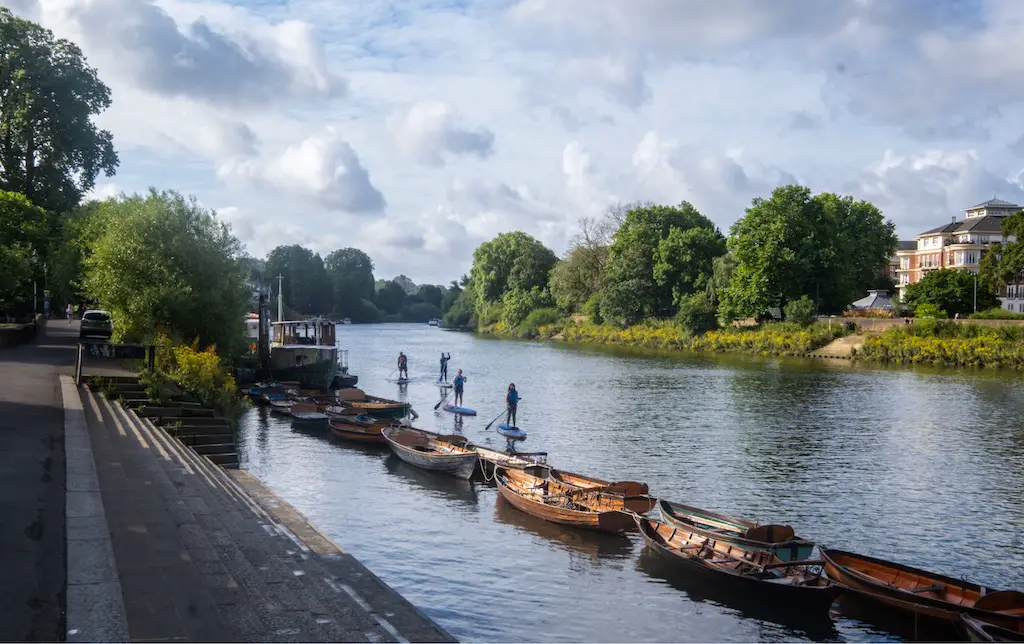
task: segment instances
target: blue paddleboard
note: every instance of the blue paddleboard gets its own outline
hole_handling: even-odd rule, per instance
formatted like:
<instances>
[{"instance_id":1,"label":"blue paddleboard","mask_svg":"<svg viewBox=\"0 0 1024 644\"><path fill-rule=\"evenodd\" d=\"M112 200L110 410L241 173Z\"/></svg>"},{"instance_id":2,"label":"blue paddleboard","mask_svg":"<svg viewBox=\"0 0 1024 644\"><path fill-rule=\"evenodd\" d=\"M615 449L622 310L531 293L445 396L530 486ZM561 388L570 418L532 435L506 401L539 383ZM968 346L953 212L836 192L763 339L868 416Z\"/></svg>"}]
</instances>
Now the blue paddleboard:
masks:
<instances>
[{"instance_id":1,"label":"blue paddleboard","mask_svg":"<svg viewBox=\"0 0 1024 644\"><path fill-rule=\"evenodd\" d=\"M477 411L467 408L463 407L459 407L452 405L448 404L444 405L443 409L450 412L463 415L469 415L473 416L477 415Z\"/></svg>"},{"instance_id":2,"label":"blue paddleboard","mask_svg":"<svg viewBox=\"0 0 1024 644\"><path fill-rule=\"evenodd\" d=\"M516 427L502 424L498 426L497 431L502 435L512 440L525 440L527 436L526 432Z\"/></svg>"},{"instance_id":3,"label":"blue paddleboard","mask_svg":"<svg viewBox=\"0 0 1024 644\"><path fill-rule=\"evenodd\" d=\"M454 386L454 385L450 383L442 382L439 381L436 383L439 387L444 388L450 388Z\"/></svg>"}]
</instances>

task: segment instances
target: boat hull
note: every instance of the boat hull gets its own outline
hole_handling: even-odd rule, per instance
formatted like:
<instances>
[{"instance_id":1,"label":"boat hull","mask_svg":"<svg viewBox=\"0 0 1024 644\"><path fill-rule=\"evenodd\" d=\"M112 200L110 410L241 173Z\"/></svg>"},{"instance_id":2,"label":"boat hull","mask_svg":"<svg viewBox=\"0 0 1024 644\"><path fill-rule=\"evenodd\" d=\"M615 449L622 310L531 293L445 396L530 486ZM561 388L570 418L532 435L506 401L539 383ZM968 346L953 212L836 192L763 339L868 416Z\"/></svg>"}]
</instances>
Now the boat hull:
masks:
<instances>
[{"instance_id":1,"label":"boat hull","mask_svg":"<svg viewBox=\"0 0 1024 644\"><path fill-rule=\"evenodd\" d=\"M536 498L520 493L502 479L506 468L498 467L496 472L495 481L502 497L517 509L538 518L568 526L612 533L617 533L629 531L635 528L631 515L616 509L611 509L602 511L592 510L577 510L559 506L544 502L542 495Z\"/></svg>"},{"instance_id":2,"label":"boat hull","mask_svg":"<svg viewBox=\"0 0 1024 644\"><path fill-rule=\"evenodd\" d=\"M369 427L357 424L347 422L338 418L333 418L328 422L333 436L343 440L368 444L387 445L386 441L381 433L384 427L389 426L384 424L376 424Z\"/></svg>"},{"instance_id":3,"label":"boat hull","mask_svg":"<svg viewBox=\"0 0 1024 644\"><path fill-rule=\"evenodd\" d=\"M389 435L391 428L387 428L381 433L391 449L402 461L419 468L451 475L458 478L467 479L471 478L477 466L478 456L475 452L452 454L443 454L421 451L403 444L397 441Z\"/></svg>"},{"instance_id":4,"label":"boat hull","mask_svg":"<svg viewBox=\"0 0 1024 644\"><path fill-rule=\"evenodd\" d=\"M781 608L793 608L801 612L826 613L841 590L837 584L813 586L778 583L724 570L711 564L699 555L697 549L682 551L668 544L657 532L657 521L634 515L632 519L646 544L652 552L679 572L702 582L730 592L737 596L770 603ZM673 531L679 529L666 523L662 523Z\"/></svg>"},{"instance_id":5,"label":"boat hull","mask_svg":"<svg viewBox=\"0 0 1024 644\"><path fill-rule=\"evenodd\" d=\"M319 360L311 360L299 365L294 364L295 355L301 351L288 348L272 348L271 373L273 378L284 381L297 381L302 388L325 390L329 389L337 373L336 352L320 351L330 356Z\"/></svg>"},{"instance_id":6,"label":"boat hull","mask_svg":"<svg viewBox=\"0 0 1024 644\"><path fill-rule=\"evenodd\" d=\"M705 537L751 551L768 551L783 561L800 561L810 559L816 544L807 540L795 538L780 542L774 543L746 538L742 535L747 529L758 527L751 522L661 500L658 505L663 521L668 524L691 531ZM733 526L737 529L742 529L742 532L734 532L729 528ZM763 526L769 529L773 526Z\"/></svg>"},{"instance_id":7,"label":"boat hull","mask_svg":"<svg viewBox=\"0 0 1024 644\"><path fill-rule=\"evenodd\" d=\"M379 418L399 419L405 416L409 413L410 405L407 403L376 403L361 401L345 401L343 404L357 413L370 415Z\"/></svg>"},{"instance_id":8,"label":"boat hull","mask_svg":"<svg viewBox=\"0 0 1024 644\"><path fill-rule=\"evenodd\" d=\"M1024 595L1013 591L1001 591L993 589L983 589L980 585L911 567L866 556L837 550L826 549L822 551L826 572L830 578L868 599L895 609L959 625L961 614L1018 634L1024 634ZM991 602L996 593L1009 597L1014 604L1015 611L1007 612L974 608L974 598ZM936 592L912 592L900 589L914 582L918 590L933 585L942 586L941 594L950 597L952 591L966 598L963 604L939 598ZM902 586L893 586L878 578L883 575L889 575L902 580Z\"/></svg>"},{"instance_id":9,"label":"boat hull","mask_svg":"<svg viewBox=\"0 0 1024 644\"><path fill-rule=\"evenodd\" d=\"M958 626L961 633L967 641L974 642L1024 642L1024 635L1007 630L975 619L965 614L961 614Z\"/></svg>"}]
</instances>

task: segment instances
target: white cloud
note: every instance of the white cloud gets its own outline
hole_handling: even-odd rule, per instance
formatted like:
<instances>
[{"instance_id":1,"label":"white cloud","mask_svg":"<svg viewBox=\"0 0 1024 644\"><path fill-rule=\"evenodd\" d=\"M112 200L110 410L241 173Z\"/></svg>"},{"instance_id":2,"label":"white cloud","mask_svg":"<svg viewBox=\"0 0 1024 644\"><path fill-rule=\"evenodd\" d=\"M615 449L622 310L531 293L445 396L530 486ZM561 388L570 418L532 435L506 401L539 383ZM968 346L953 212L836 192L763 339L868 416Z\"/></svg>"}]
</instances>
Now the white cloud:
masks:
<instances>
[{"instance_id":1,"label":"white cloud","mask_svg":"<svg viewBox=\"0 0 1024 644\"><path fill-rule=\"evenodd\" d=\"M371 182L368 171L364 168L352 147L331 127L320 134L312 135L272 157L226 164L221 167L220 174L223 178L241 178L255 183L263 182L277 189L304 199L325 209L356 214L380 213L386 205L383 195Z\"/></svg>"},{"instance_id":2,"label":"white cloud","mask_svg":"<svg viewBox=\"0 0 1024 644\"><path fill-rule=\"evenodd\" d=\"M229 0L0 0L78 43L112 93L114 104L98 121L113 132L123 167L93 194L155 186L191 193L218 209L253 254L262 255L279 243L302 243L321 253L353 244L370 253L382 275L446 282L468 270L473 247L500 232L521 228L561 253L577 218L622 200L689 201L726 230L754 198L792 180L876 201L905 238L947 220L962 208L993 196L1024 201L1019 191L1024 115L1021 60L1010 55L1024 44L1024 9L1007 1L854 0L847 2L732 0L515 0L511 3L413 3L373 0L357 3L309 0L240 3Z\"/></svg>"},{"instance_id":3,"label":"white cloud","mask_svg":"<svg viewBox=\"0 0 1024 644\"><path fill-rule=\"evenodd\" d=\"M393 115L388 124L400 148L419 162L432 166L443 166L446 162L445 156L472 155L484 159L493 153L495 134L486 128L460 125L459 117L449 105L435 101L419 101L410 107L405 113Z\"/></svg>"}]
</instances>

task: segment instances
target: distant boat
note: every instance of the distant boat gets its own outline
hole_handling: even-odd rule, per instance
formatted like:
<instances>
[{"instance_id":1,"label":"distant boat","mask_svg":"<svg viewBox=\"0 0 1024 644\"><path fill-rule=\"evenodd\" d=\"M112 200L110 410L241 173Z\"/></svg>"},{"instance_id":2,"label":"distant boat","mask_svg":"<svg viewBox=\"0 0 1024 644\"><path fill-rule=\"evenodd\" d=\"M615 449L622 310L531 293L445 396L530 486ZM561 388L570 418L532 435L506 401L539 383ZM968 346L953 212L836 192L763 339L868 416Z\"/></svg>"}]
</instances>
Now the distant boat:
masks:
<instances>
[{"instance_id":1,"label":"distant boat","mask_svg":"<svg viewBox=\"0 0 1024 644\"><path fill-rule=\"evenodd\" d=\"M347 317L340 322L343 324L348 325L352 324L351 318L347 318Z\"/></svg>"},{"instance_id":2,"label":"distant boat","mask_svg":"<svg viewBox=\"0 0 1024 644\"><path fill-rule=\"evenodd\" d=\"M428 320L428 325L433 326L439 326L441 321L440 319L434 319Z\"/></svg>"}]
</instances>

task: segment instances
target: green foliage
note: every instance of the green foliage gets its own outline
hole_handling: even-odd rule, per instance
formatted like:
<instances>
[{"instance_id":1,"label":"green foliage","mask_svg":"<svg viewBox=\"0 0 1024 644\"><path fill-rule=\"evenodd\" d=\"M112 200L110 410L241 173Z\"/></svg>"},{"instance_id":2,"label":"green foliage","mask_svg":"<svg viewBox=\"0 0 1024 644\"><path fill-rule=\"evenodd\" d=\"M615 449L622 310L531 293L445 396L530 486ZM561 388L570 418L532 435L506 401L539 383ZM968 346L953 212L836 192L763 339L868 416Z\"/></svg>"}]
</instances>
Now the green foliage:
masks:
<instances>
[{"instance_id":1,"label":"green foliage","mask_svg":"<svg viewBox=\"0 0 1024 644\"><path fill-rule=\"evenodd\" d=\"M677 207L650 205L633 207L627 213L610 246L606 280L611 286L605 293L603 303L605 317L617 324L628 325L650 317L667 317L674 313L682 296L705 288L711 276L713 259L726 251L722 236L711 222L686 201Z\"/></svg>"},{"instance_id":2,"label":"green foliage","mask_svg":"<svg viewBox=\"0 0 1024 644\"><path fill-rule=\"evenodd\" d=\"M175 380L183 389L203 405L221 411L232 408L237 398L237 386L232 376L217 355L214 346L200 352L195 346L179 345L174 348L175 368L172 373Z\"/></svg>"},{"instance_id":3,"label":"green foliage","mask_svg":"<svg viewBox=\"0 0 1024 644\"><path fill-rule=\"evenodd\" d=\"M679 305L680 307L675 320L688 332L694 335L703 334L718 327L717 312L714 302L706 292L701 292L683 296Z\"/></svg>"},{"instance_id":4,"label":"green foliage","mask_svg":"<svg viewBox=\"0 0 1024 644\"><path fill-rule=\"evenodd\" d=\"M446 315L450 311L457 300L461 297L463 290L458 281L453 280L450 285L444 293L440 306L442 313ZM468 278L464 276L464 280L468 282Z\"/></svg>"},{"instance_id":5,"label":"green foliage","mask_svg":"<svg viewBox=\"0 0 1024 644\"><path fill-rule=\"evenodd\" d=\"M1000 305L997 296L970 272L952 269L941 269L927 272L921 280L908 286L905 291L902 303L915 311L921 304L930 304L950 315L960 314L962 316L974 312L975 283L977 283L977 310L984 310Z\"/></svg>"},{"instance_id":6,"label":"green foliage","mask_svg":"<svg viewBox=\"0 0 1024 644\"><path fill-rule=\"evenodd\" d=\"M728 286L721 294L723 314L727 319L765 315L768 310L805 295L813 297L823 313L838 313L875 283L896 247L894 228L872 204L828 193L812 196L809 188L792 185L776 188L768 199L756 198L744 217L733 225L728 244L736 263Z\"/></svg>"},{"instance_id":7,"label":"green foliage","mask_svg":"<svg viewBox=\"0 0 1024 644\"><path fill-rule=\"evenodd\" d=\"M217 220L215 214L173 192L158 192L151 190L148 194L110 199L98 205L90 216L85 235L91 242L84 260L84 284L87 294L111 313L117 338L126 341L149 341L162 327L178 338L198 339L200 346L219 345L227 356L237 356L246 346L242 322L249 300L243 284L243 271L238 261L242 248L226 224Z\"/></svg>"},{"instance_id":8,"label":"green foliage","mask_svg":"<svg viewBox=\"0 0 1024 644\"><path fill-rule=\"evenodd\" d=\"M972 319L1024 319L1024 313L1019 313L1011 312L1000 307L994 307L983 311L980 311L969 316Z\"/></svg>"},{"instance_id":9,"label":"green foliage","mask_svg":"<svg viewBox=\"0 0 1024 644\"><path fill-rule=\"evenodd\" d=\"M936 305L929 302L924 302L916 306L914 310L915 317L923 319L943 319L948 318L948 313L944 310L941 309Z\"/></svg>"},{"instance_id":10,"label":"green foliage","mask_svg":"<svg viewBox=\"0 0 1024 644\"><path fill-rule=\"evenodd\" d=\"M33 277L38 275L41 284L42 280L38 263L33 258L33 251L38 256L45 256L45 247L47 228L47 215L45 211L31 204L23 194L0 191L0 313L15 314L31 309L32 285Z\"/></svg>"},{"instance_id":11,"label":"green foliage","mask_svg":"<svg viewBox=\"0 0 1024 644\"><path fill-rule=\"evenodd\" d=\"M469 289L461 291L444 315L442 322L443 327L461 329L475 327L474 308L474 302L472 293Z\"/></svg>"},{"instance_id":12,"label":"green foliage","mask_svg":"<svg viewBox=\"0 0 1024 644\"><path fill-rule=\"evenodd\" d=\"M534 288L547 288L548 276L557 259L553 252L528 234L517 231L500 234L493 239L480 245L474 252L470 283L473 289L478 317L489 304L501 301L508 292L514 290L529 292Z\"/></svg>"},{"instance_id":13,"label":"green foliage","mask_svg":"<svg viewBox=\"0 0 1024 644\"><path fill-rule=\"evenodd\" d=\"M602 324L604 321L601 309L601 298L599 293L594 293L586 302L583 308L583 312L587 317L589 321L595 324Z\"/></svg>"},{"instance_id":14,"label":"green foliage","mask_svg":"<svg viewBox=\"0 0 1024 644\"><path fill-rule=\"evenodd\" d=\"M112 175L118 163L110 132L95 127L91 119L110 106L110 90L98 79L95 69L88 66L80 49L67 39L55 39L51 32L34 23L14 16L8 9L0 7L0 137L0 189L23 193L32 202L51 211L66 211L79 203L83 195L93 187L100 172Z\"/></svg>"},{"instance_id":15,"label":"green foliage","mask_svg":"<svg viewBox=\"0 0 1024 644\"><path fill-rule=\"evenodd\" d=\"M1007 236L1015 236L1018 241L1001 244L992 244L988 252L982 257L979 268L979 276L980 282L989 292L998 293L1005 285L1013 283L1021 283L1024 279L1024 210L1002 220L1002 233ZM979 310L983 307L979 304Z\"/></svg>"},{"instance_id":16,"label":"green foliage","mask_svg":"<svg viewBox=\"0 0 1024 644\"><path fill-rule=\"evenodd\" d=\"M393 281L388 281L376 292L375 301L377 306L382 312L393 315L400 313L407 296L406 290L399 284Z\"/></svg>"},{"instance_id":17,"label":"green foliage","mask_svg":"<svg viewBox=\"0 0 1024 644\"><path fill-rule=\"evenodd\" d=\"M413 304L404 306L400 313L401 321L406 322L425 323L432 319L439 318L441 314L439 307L429 303L423 302Z\"/></svg>"},{"instance_id":18,"label":"green foliage","mask_svg":"<svg viewBox=\"0 0 1024 644\"><path fill-rule=\"evenodd\" d=\"M550 327L559 324L563 318L562 314L557 308L549 307L533 309L519 325L517 331L518 338L535 338L540 335L542 327Z\"/></svg>"},{"instance_id":19,"label":"green foliage","mask_svg":"<svg viewBox=\"0 0 1024 644\"><path fill-rule=\"evenodd\" d=\"M375 295L372 259L363 251L353 248L343 248L331 252L324 260L324 269L332 298L330 302L324 303L325 310L329 310L339 317L349 317L356 322L367 322L374 321L362 303L365 300L372 300Z\"/></svg>"},{"instance_id":20,"label":"green foliage","mask_svg":"<svg viewBox=\"0 0 1024 644\"><path fill-rule=\"evenodd\" d=\"M547 291L537 286L527 290L515 288L505 293L501 305L502 314L501 321L510 329L516 329L527 317L535 309L550 307L554 302Z\"/></svg>"},{"instance_id":21,"label":"green foliage","mask_svg":"<svg viewBox=\"0 0 1024 644\"><path fill-rule=\"evenodd\" d=\"M419 287L417 295L422 302L432 305L440 310L444 296L444 292L440 286L426 284ZM434 317L439 317L439 315Z\"/></svg>"},{"instance_id":22,"label":"green foliage","mask_svg":"<svg viewBox=\"0 0 1024 644\"><path fill-rule=\"evenodd\" d=\"M264 271L264 281L271 287L276 299L278 284L278 275L283 276L282 285L285 302L301 315L312 315L328 313L332 306L333 289L323 260L319 255L299 245L277 246L267 255ZM357 295L363 296L361 291L357 291Z\"/></svg>"},{"instance_id":23,"label":"green foliage","mask_svg":"<svg viewBox=\"0 0 1024 644\"><path fill-rule=\"evenodd\" d=\"M1018 326L993 327L969 324L959 324L946 320L918 322L890 329L883 333L866 337L857 356L865 359L884 362L913 364L917 363L956 366L998 367L1018 369L1024 369L1024 327Z\"/></svg>"},{"instance_id":24,"label":"green foliage","mask_svg":"<svg viewBox=\"0 0 1024 644\"><path fill-rule=\"evenodd\" d=\"M786 304L783 310L785 319L790 322L806 327L812 324L816 321L817 309L815 302L805 295L797 299L791 301Z\"/></svg>"}]
</instances>

